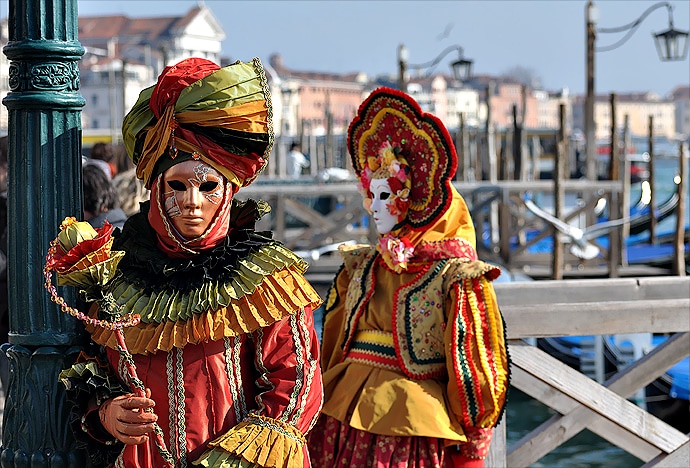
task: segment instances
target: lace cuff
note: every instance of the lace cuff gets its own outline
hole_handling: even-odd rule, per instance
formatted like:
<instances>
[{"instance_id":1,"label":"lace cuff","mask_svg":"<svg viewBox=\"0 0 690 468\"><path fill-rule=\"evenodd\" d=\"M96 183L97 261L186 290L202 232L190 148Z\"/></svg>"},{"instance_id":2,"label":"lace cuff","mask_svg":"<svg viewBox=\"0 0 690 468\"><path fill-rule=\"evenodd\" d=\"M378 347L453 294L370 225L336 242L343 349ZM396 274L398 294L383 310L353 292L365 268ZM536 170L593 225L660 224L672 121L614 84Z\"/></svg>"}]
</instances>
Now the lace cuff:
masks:
<instances>
[{"instance_id":1,"label":"lace cuff","mask_svg":"<svg viewBox=\"0 0 690 468\"><path fill-rule=\"evenodd\" d=\"M225 468L236 467L298 468L303 468L304 448L306 441L302 433L294 427L275 419L256 415L250 415L245 420L217 439L208 444L210 449L203 454L194 464L206 467L221 467Z\"/></svg>"}]
</instances>

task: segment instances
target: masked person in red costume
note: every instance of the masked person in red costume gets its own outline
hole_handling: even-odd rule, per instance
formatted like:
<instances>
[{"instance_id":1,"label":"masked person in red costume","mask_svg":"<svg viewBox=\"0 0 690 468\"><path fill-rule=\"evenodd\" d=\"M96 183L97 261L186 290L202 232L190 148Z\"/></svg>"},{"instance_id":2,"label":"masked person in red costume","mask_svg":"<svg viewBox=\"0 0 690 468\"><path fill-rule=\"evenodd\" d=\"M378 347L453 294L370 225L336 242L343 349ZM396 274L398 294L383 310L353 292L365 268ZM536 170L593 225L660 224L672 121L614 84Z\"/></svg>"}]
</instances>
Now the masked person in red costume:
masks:
<instances>
[{"instance_id":1,"label":"masked person in red costume","mask_svg":"<svg viewBox=\"0 0 690 468\"><path fill-rule=\"evenodd\" d=\"M86 327L93 342L93 353L83 353L77 363L60 375L75 410L74 426L77 437L88 450L95 465L144 468L172 466L304 468L310 466L305 436L315 422L322 404L322 384L312 310L321 304L320 298L303 276L307 264L272 238L270 232L255 232L255 222L270 210L265 202L235 200L236 191L251 183L265 167L273 142L271 101L265 74L259 59L222 68L205 59L191 58L164 69L155 86L144 90L123 123L124 142L138 174L151 191L150 200L113 235L112 252L121 255L111 279L98 287L85 287L87 301L93 301ZM96 320L114 321L135 315L141 320L122 330L127 353L118 352L118 335L111 328L95 326ZM143 392L135 393L128 364L134 364ZM96 233L99 238L110 234L106 227Z\"/></svg>"},{"instance_id":2,"label":"masked person in red costume","mask_svg":"<svg viewBox=\"0 0 690 468\"><path fill-rule=\"evenodd\" d=\"M331 287L326 302L322 343L322 362L325 398L322 414L308 441L314 466L341 468L408 467L482 467L488 451L492 430L502 415L509 383L509 365L503 323L491 282L501 270L478 259L475 247L475 231L467 207L451 182L458 164L451 137L439 119L423 111L412 98L396 90L379 87L362 104L348 131L348 146L364 200L380 235L376 246L341 246L343 263Z\"/></svg>"}]
</instances>

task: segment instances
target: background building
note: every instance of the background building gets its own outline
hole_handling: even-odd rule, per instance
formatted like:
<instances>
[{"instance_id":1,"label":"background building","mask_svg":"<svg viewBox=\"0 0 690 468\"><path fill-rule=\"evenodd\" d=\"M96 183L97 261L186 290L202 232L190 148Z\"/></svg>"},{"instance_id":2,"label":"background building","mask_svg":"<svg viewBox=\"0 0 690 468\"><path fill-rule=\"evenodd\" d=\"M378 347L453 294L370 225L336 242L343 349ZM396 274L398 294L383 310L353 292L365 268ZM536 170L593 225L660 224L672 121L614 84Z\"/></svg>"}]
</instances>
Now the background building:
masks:
<instances>
[{"instance_id":1,"label":"background building","mask_svg":"<svg viewBox=\"0 0 690 468\"><path fill-rule=\"evenodd\" d=\"M87 101L82 113L84 146L88 148L96 141L121 141L121 120L136 101L141 90L154 84L163 67L190 56L204 57L222 65L230 63L230 51L221 51L225 33L210 9L203 2L182 16L133 18L124 15L79 17L79 40L86 50L80 64L81 93ZM516 78L480 75L461 82L442 72L424 76L410 76L406 90L416 98L424 110L436 114L450 130L459 128L462 114L466 127L484 129L488 115L492 127L501 132L514 128L515 116L525 129L554 130L558 129L560 105L565 107L566 132L577 132L584 128L583 109L584 96L571 96L567 89L552 91L540 89L538 82L533 80L526 84ZM274 117L278 151L291 141L311 137L343 137L358 106L371 89L383 85L397 87L397 78L388 76L370 77L363 73L339 74L291 69L284 64L279 54L274 54L265 64L273 93ZM630 131L633 135L647 136L649 115L654 116L654 131L657 136L669 138L687 138L690 133L690 86L680 86L665 98L652 93L618 95L617 122L622 129L625 114L629 116ZM598 96L595 106L596 139L609 138L611 117L608 96ZM0 99L8 94L9 65L3 53L0 57ZM0 47L8 42L7 17L0 22ZM7 132L7 109L0 105L0 134Z\"/></svg>"}]
</instances>

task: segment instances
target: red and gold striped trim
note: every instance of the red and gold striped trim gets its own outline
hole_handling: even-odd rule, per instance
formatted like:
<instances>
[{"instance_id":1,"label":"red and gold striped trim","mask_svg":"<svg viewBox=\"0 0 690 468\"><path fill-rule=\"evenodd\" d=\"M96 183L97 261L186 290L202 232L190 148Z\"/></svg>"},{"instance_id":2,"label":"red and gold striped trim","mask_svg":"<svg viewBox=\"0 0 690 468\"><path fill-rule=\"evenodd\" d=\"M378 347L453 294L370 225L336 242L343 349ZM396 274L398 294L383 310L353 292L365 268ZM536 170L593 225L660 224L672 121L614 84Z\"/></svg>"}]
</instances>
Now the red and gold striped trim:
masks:
<instances>
[{"instance_id":1,"label":"red and gold striped trim","mask_svg":"<svg viewBox=\"0 0 690 468\"><path fill-rule=\"evenodd\" d=\"M400 368L395 351L393 337L392 333L372 330L361 330L356 332L350 348L344 361L356 362L376 367L392 370L399 370Z\"/></svg>"}]
</instances>

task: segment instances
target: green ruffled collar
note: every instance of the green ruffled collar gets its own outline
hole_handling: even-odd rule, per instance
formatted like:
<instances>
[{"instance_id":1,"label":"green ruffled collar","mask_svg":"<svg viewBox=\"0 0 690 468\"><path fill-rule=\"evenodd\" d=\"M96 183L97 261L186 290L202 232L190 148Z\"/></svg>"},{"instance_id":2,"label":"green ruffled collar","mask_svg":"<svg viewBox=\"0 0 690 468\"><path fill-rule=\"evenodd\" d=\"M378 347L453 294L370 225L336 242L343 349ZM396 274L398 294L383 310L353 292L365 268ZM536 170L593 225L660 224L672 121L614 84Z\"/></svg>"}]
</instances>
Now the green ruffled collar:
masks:
<instances>
[{"instance_id":1,"label":"green ruffled collar","mask_svg":"<svg viewBox=\"0 0 690 468\"><path fill-rule=\"evenodd\" d=\"M122 232L115 235L113 250L122 250L126 252L118 267L118 274L107 285L99 302L99 318L112 320L125 313L138 313L144 323L187 320L193 315L225 307L231 302L255 291L266 277L281 269L292 267L303 273L309 267L305 261L271 237L272 232L254 232L255 221L270 210L266 202L250 200L244 203L233 200L231 211L231 231L221 244L213 249L192 258L170 258L157 248L157 238L147 219L148 203L142 205L141 212L131 217L124 226Z\"/></svg>"}]
</instances>

